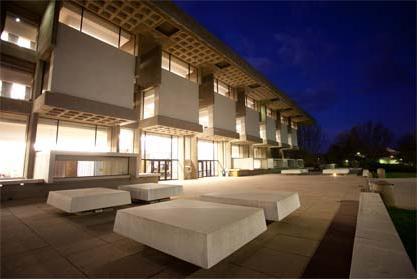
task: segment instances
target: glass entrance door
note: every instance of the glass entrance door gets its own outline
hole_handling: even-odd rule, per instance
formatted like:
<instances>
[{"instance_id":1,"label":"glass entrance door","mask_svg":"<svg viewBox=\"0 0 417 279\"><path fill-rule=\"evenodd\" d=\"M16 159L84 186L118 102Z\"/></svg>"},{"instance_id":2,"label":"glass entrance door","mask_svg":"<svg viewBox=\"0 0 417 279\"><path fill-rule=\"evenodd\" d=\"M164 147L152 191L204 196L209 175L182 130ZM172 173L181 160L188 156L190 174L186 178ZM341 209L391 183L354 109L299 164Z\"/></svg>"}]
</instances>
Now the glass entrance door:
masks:
<instances>
[{"instance_id":1,"label":"glass entrance door","mask_svg":"<svg viewBox=\"0 0 417 279\"><path fill-rule=\"evenodd\" d=\"M216 167L217 161L215 160L199 160L198 163L198 177L209 177L216 176Z\"/></svg>"},{"instance_id":2,"label":"glass entrance door","mask_svg":"<svg viewBox=\"0 0 417 279\"><path fill-rule=\"evenodd\" d=\"M172 171L173 160L162 160L150 159L146 159L145 162L144 167L145 165L145 169L144 171L148 173L159 173L160 175L160 180L167 180L176 179L176 176L174 179Z\"/></svg>"}]
</instances>

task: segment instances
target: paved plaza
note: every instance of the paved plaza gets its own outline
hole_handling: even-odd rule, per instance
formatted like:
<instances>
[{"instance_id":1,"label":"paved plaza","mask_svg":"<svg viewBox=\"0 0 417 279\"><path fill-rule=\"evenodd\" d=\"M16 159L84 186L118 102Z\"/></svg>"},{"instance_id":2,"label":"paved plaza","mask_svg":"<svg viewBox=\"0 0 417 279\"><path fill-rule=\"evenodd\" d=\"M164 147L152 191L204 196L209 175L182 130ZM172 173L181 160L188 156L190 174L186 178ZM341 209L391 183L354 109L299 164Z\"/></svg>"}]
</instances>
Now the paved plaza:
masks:
<instances>
[{"instance_id":1,"label":"paved plaza","mask_svg":"<svg viewBox=\"0 0 417 279\"><path fill-rule=\"evenodd\" d=\"M158 278L199 277L291 277L316 276L322 262L331 261L338 248L348 254L350 247L334 247L330 250L328 244L343 243L343 239L338 238L338 233L347 231L338 229L344 221L351 232L350 224L355 223L356 213L350 203L358 203L360 186L365 184L366 179L356 176L287 176L275 174L246 177L208 178L196 180L182 181L184 188L183 198L196 198L201 194L224 191L266 190L291 191L300 193L301 207L283 221L268 223L268 230L209 270L205 270L113 233L113 227L116 210L107 210L101 213L96 213L77 215L67 214L47 205L44 200L24 200L3 202L1 209L1 277L9 277L154 277Z\"/></svg>"}]
</instances>

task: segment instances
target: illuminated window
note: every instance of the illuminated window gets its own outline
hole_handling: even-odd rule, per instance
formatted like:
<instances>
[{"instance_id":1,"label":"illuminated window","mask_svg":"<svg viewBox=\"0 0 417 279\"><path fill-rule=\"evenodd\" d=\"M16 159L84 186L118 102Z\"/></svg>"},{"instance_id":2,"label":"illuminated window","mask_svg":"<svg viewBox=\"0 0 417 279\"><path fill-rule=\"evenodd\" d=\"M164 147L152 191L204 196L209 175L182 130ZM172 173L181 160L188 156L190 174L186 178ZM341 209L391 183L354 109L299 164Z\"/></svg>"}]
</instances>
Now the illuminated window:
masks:
<instances>
[{"instance_id":1,"label":"illuminated window","mask_svg":"<svg viewBox=\"0 0 417 279\"><path fill-rule=\"evenodd\" d=\"M281 132L282 131L278 130L276 132L276 141L280 143L281 143Z\"/></svg>"},{"instance_id":2,"label":"illuminated window","mask_svg":"<svg viewBox=\"0 0 417 279\"><path fill-rule=\"evenodd\" d=\"M123 153L133 153L134 151L134 130L132 129L122 128L120 129L119 142L119 151Z\"/></svg>"},{"instance_id":3,"label":"illuminated window","mask_svg":"<svg viewBox=\"0 0 417 279\"><path fill-rule=\"evenodd\" d=\"M260 128L260 136L262 139L266 139L266 130L265 125L261 125Z\"/></svg>"},{"instance_id":4,"label":"illuminated window","mask_svg":"<svg viewBox=\"0 0 417 279\"><path fill-rule=\"evenodd\" d=\"M106 152L110 151L109 137L110 135L110 128L106 127L82 124L64 121L41 118L38 122L36 140L34 147L36 151L62 150L73 151L95 151Z\"/></svg>"},{"instance_id":5,"label":"illuminated window","mask_svg":"<svg viewBox=\"0 0 417 279\"><path fill-rule=\"evenodd\" d=\"M209 126L209 116L208 109L203 109L199 111L199 124L203 126L203 128L208 128Z\"/></svg>"},{"instance_id":6,"label":"illuminated window","mask_svg":"<svg viewBox=\"0 0 417 279\"><path fill-rule=\"evenodd\" d=\"M1 40L9 42L19 46L25 48L36 50L36 46L37 38L38 31L36 27L31 25L20 19L18 21L17 19L8 15L6 16L5 25L4 29L1 35Z\"/></svg>"},{"instance_id":7,"label":"illuminated window","mask_svg":"<svg viewBox=\"0 0 417 279\"><path fill-rule=\"evenodd\" d=\"M245 103L246 107L250 108L254 110L256 110L256 102L253 98L246 96L245 101Z\"/></svg>"},{"instance_id":8,"label":"illuminated window","mask_svg":"<svg viewBox=\"0 0 417 279\"><path fill-rule=\"evenodd\" d=\"M232 158L236 159L241 158L248 158L249 156L249 145L237 145L233 144L232 147Z\"/></svg>"},{"instance_id":9,"label":"illuminated window","mask_svg":"<svg viewBox=\"0 0 417 279\"><path fill-rule=\"evenodd\" d=\"M24 163L26 144L26 118L18 116L7 116L5 113L0 120L0 179L5 178L14 178L23 177Z\"/></svg>"},{"instance_id":10,"label":"illuminated window","mask_svg":"<svg viewBox=\"0 0 417 279\"><path fill-rule=\"evenodd\" d=\"M178 149L178 144L177 140L173 141L171 136L152 134L146 133L142 138L142 143L144 154L144 159L177 159L172 156L174 153L173 151ZM177 154L177 151L174 152Z\"/></svg>"},{"instance_id":11,"label":"illuminated window","mask_svg":"<svg viewBox=\"0 0 417 279\"><path fill-rule=\"evenodd\" d=\"M153 88L144 92L143 107L143 119L149 118L154 116L155 114L155 91Z\"/></svg>"},{"instance_id":12,"label":"illuminated window","mask_svg":"<svg viewBox=\"0 0 417 279\"><path fill-rule=\"evenodd\" d=\"M214 82L214 92L229 98L233 100L237 100L236 99L235 95L230 86L223 82L217 79L215 79Z\"/></svg>"},{"instance_id":13,"label":"illuminated window","mask_svg":"<svg viewBox=\"0 0 417 279\"><path fill-rule=\"evenodd\" d=\"M238 118L240 119L236 119L236 132L240 134L242 133L242 119Z\"/></svg>"},{"instance_id":14,"label":"illuminated window","mask_svg":"<svg viewBox=\"0 0 417 279\"><path fill-rule=\"evenodd\" d=\"M119 27L100 17L99 17L88 11L84 10L80 7L64 1L63 7L60 9L59 22L73 28L110 45L133 55L135 54L135 36Z\"/></svg>"},{"instance_id":15,"label":"illuminated window","mask_svg":"<svg viewBox=\"0 0 417 279\"><path fill-rule=\"evenodd\" d=\"M266 110L267 116L273 118L272 110L270 108L266 108Z\"/></svg>"},{"instance_id":16,"label":"illuminated window","mask_svg":"<svg viewBox=\"0 0 417 279\"><path fill-rule=\"evenodd\" d=\"M33 74L31 73L16 70L11 68L0 66L0 79L1 83L0 92L0 96L15 99L26 100L30 99L31 93L31 88L33 80Z\"/></svg>"},{"instance_id":17,"label":"illuminated window","mask_svg":"<svg viewBox=\"0 0 417 279\"><path fill-rule=\"evenodd\" d=\"M254 158L263 159L267 157L266 154L266 148L258 147L254 147Z\"/></svg>"},{"instance_id":18,"label":"illuminated window","mask_svg":"<svg viewBox=\"0 0 417 279\"><path fill-rule=\"evenodd\" d=\"M198 140L198 160L216 160L217 158L217 154L216 149L217 145L212 141L200 140Z\"/></svg>"},{"instance_id":19,"label":"illuminated window","mask_svg":"<svg viewBox=\"0 0 417 279\"><path fill-rule=\"evenodd\" d=\"M197 68L168 53L164 52L162 52L162 69L169 71L177 75L194 82L198 82L198 72Z\"/></svg>"}]
</instances>

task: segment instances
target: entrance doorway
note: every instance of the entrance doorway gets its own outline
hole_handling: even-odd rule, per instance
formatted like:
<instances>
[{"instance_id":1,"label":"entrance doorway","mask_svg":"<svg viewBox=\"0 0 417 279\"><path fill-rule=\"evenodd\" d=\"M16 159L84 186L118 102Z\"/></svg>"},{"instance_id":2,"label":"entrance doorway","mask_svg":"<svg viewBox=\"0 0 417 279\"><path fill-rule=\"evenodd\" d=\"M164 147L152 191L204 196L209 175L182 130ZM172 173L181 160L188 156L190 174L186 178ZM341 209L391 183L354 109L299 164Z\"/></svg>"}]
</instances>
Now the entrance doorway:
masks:
<instances>
[{"instance_id":1,"label":"entrance doorway","mask_svg":"<svg viewBox=\"0 0 417 279\"><path fill-rule=\"evenodd\" d=\"M171 160L149 159L145 159L144 168L144 172L147 173L159 173L160 175L160 180L168 180L177 179L177 174L176 176L177 171L178 161L176 160Z\"/></svg>"},{"instance_id":2,"label":"entrance doorway","mask_svg":"<svg viewBox=\"0 0 417 279\"><path fill-rule=\"evenodd\" d=\"M198 163L198 176L199 178L204 177L209 177L216 176L217 162L217 160L199 160Z\"/></svg>"}]
</instances>

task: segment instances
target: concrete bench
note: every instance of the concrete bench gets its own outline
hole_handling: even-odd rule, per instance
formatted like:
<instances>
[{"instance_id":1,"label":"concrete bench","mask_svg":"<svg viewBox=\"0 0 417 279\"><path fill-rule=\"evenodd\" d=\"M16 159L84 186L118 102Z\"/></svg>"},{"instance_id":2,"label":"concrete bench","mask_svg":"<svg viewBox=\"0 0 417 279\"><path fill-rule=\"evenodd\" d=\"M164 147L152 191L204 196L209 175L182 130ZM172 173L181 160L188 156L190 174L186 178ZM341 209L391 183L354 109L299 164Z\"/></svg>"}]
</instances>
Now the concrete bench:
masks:
<instances>
[{"instance_id":1,"label":"concrete bench","mask_svg":"<svg viewBox=\"0 0 417 279\"><path fill-rule=\"evenodd\" d=\"M130 193L126 191L104 188L86 188L82 189L65 190L55 191L50 191L48 195L47 204L69 213L74 213L79 212L99 209L118 206L129 204L131 203Z\"/></svg>"},{"instance_id":2,"label":"concrete bench","mask_svg":"<svg viewBox=\"0 0 417 279\"><path fill-rule=\"evenodd\" d=\"M416 276L413 266L402 244L402 242L395 228L383 202L379 194L375 193L361 193L360 197L356 228L350 273L350 278L407 278Z\"/></svg>"},{"instance_id":3,"label":"concrete bench","mask_svg":"<svg viewBox=\"0 0 417 279\"><path fill-rule=\"evenodd\" d=\"M350 173L350 170L347 168L338 168L334 169L323 169L323 174L336 175L346 175Z\"/></svg>"},{"instance_id":4,"label":"concrete bench","mask_svg":"<svg viewBox=\"0 0 417 279\"><path fill-rule=\"evenodd\" d=\"M267 220L279 221L283 219L300 207L300 202L298 193L294 192L268 191L252 191L250 192L245 192L223 193L222 192L205 194L201 196L201 200L228 204L263 208Z\"/></svg>"},{"instance_id":5,"label":"concrete bench","mask_svg":"<svg viewBox=\"0 0 417 279\"><path fill-rule=\"evenodd\" d=\"M134 199L146 201L150 201L164 199L179 195L183 193L183 189L182 185L171 185L167 184L149 183L145 183L143 184L136 184L120 186L118 187L120 191L121 190L129 191L132 199Z\"/></svg>"},{"instance_id":6,"label":"concrete bench","mask_svg":"<svg viewBox=\"0 0 417 279\"><path fill-rule=\"evenodd\" d=\"M284 169L286 170L281 170L281 174L293 174L297 175L304 174L308 174L308 169Z\"/></svg>"},{"instance_id":7,"label":"concrete bench","mask_svg":"<svg viewBox=\"0 0 417 279\"><path fill-rule=\"evenodd\" d=\"M178 199L171 201L130 208L117 211L114 228L114 232L183 260L204 268L209 268L222 260L266 230L266 225L263 211L258 208L236 206L193 200Z\"/></svg>"}]
</instances>

